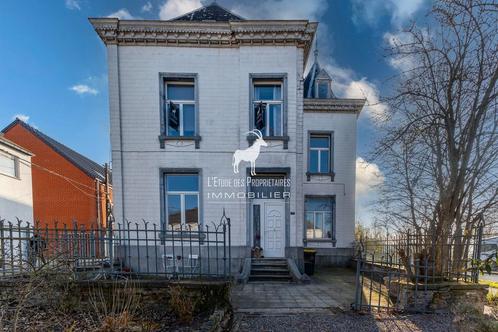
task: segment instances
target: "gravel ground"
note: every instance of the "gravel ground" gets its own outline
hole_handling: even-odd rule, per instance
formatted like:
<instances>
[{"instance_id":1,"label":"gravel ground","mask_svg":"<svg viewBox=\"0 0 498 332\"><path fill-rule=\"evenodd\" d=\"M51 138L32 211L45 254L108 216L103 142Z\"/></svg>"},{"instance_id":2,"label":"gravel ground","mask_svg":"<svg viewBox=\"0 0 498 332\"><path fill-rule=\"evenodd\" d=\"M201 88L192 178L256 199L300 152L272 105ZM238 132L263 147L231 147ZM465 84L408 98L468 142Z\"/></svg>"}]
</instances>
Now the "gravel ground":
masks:
<instances>
[{"instance_id":1,"label":"gravel ground","mask_svg":"<svg viewBox=\"0 0 498 332\"><path fill-rule=\"evenodd\" d=\"M410 315L394 315L382 314L374 315L360 314L348 312L340 312L338 313L320 313L316 314L312 313L274 314L257 314L239 313L235 315L234 326L233 330L238 332L253 331L277 332L282 331L289 332L300 331L331 331L338 332L342 331L353 332L359 331L386 332L408 331L412 332L419 331L441 332L439 331L455 331L451 326L452 317L449 315L426 315L422 314Z\"/></svg>"}]
</instances>

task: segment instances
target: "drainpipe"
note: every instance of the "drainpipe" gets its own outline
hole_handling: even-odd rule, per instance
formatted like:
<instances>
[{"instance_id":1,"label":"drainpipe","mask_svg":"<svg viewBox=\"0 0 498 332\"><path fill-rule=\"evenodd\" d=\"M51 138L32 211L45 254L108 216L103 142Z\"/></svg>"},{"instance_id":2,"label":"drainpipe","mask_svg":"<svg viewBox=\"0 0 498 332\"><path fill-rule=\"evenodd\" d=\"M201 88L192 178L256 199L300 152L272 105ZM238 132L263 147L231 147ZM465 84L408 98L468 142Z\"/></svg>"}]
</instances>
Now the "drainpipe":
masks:
<instances>
[{"instance_id":1,"label":"drainpipe","mask_svg":"<svg viewBox=\"0 0 498 332\"><path fill-rule=\"evenodd\" d=\"M97 178L95 183L96 185L96 195L97 213L97 226L99 230L101 227L101 212L100 187L100 182Z\"/></svg>"}]
</instances>

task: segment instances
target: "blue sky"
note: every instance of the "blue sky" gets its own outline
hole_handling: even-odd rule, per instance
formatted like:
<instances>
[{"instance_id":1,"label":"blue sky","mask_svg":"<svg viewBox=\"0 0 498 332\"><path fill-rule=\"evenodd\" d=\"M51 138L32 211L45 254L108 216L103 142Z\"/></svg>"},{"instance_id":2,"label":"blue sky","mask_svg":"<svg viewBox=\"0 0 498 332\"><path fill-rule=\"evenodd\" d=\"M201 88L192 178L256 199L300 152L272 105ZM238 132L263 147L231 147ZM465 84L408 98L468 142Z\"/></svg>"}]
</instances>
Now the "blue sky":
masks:
<instances>
[{"instance_id":1,"label":"blue sky","mask_svg":"<svg viewBox=\"0 0 498 332\"><path fill-rule=\"evenodd\" d=\"M0 127L7 125L19 114L45 133L100 163L110 160L106 54L105 48L88 22L88 17L117 16L121 18L167 19L212 1L188 0L53 0L49 1L27 0L21 2L13 0L1 0L0 8ZM377 103L380 95L387 93L386 78L396 74L401 64L385 59L383 50L390 36L397 36L398 31L412 20L423 17L429 6L426 0L339 0L335 1L315 0L249 0L245 1L219 0L219 4L247 18L273 18L280 19L305 18L321 22L318 38L321 64L329 70L334 81L333 88L339 97L367 97L372 106L366 108L359 119L358 150L359 157L366 159L376 137L376 128L372 121L373 115L385 112L386 106ZM369 164L358 171L359 204L365 203L376 195L371 186L382 181L382 165ZM359 218L367 218L367 213L360 210Z\"/></svg>"}]
</instances>

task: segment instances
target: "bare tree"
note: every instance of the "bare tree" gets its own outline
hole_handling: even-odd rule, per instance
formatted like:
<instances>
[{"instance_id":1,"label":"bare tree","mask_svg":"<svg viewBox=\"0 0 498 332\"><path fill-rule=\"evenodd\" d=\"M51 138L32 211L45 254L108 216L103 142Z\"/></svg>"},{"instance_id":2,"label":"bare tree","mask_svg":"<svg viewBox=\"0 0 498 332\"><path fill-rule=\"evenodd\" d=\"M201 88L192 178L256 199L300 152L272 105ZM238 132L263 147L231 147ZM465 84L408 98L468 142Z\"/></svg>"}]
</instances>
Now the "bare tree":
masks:
<instances>
[{"instance_id":1,"label":"bare tree","mask_svg":"<svg viewBox=\"0 0 498 332\"><path fill-rule=\"evenodd\" d=\"M498 2L494 0L443 0L435 3L427 19L428 24L424 27L414 24L391 43L389 54L395 62L404 64L409 67L395 79L394 95L387 99L391 112L389 118L383 125L383 136L376 150L376 156L381 159L384 166L386 180L382 197L382 211L386 222L401 230L409 229L430 239L436 272L441 274L450 254L458 260L466 254L473 229L482 218L488 223L496 222L498 203L498 88ZM447 241L452 241L453 252L449 253L445 248Z\"/></svg>"}]
</instances>

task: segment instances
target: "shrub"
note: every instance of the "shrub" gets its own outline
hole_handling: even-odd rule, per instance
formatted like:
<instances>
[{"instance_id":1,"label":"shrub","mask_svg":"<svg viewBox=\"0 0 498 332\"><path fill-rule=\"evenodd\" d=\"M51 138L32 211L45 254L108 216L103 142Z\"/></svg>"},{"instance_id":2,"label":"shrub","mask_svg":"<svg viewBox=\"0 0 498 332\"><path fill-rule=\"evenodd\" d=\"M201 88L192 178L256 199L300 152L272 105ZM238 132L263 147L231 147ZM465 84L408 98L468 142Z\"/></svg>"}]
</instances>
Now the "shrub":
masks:
<instances>
[{"instance_id":1,"label":"shrub","mask_svg":"<svg viewBox=\"0 0 498 332\"><path fill-rule=\"evenodd\" d=\"M498 322L492 318L480 312L474 307L468 304L460 304L453 309L454 317L453 323L456 331L461 332L473 331L488 332L494 332L498 331Z\"/></svg>"},{"instance_id":2,"label":"shrub","mask_svg":"<svg viewBox=\"0 0 498 332\"><path fill-rule=\"evenodd\" d=\"M180 285L173 285L169 287L169 292L170 298L169 303L171 308L177 316L180 321L184 323L188 323L192 322L195 313L196 313L199 301L200 300L199 295L189 291L188 289Z\"/></svg>"},{"instance_id":3,"label":"shrub","mask_svg":"<svg viewBox=\"0 0 498 332\"><path fill-rule=\"evenodd\" d=\"M488 304L495 307L498 307L498 294L495 292L493 292L489 291L486 297Z\"/></svg>"},{"instance_id":4,"label":"shrub","mask_svg":"<svg viewBox=\"0 0 498 332\"><path fill-rule=\"evenodd\" d=\"M135 285L128 279L123 282L118 282L114 281L108 284L97 283L94 287L90 289L89 295L90 303L97 319L96 324L98 331L106 332L117 331L125 331L129 330L132 319L138 307L139 299Z\"/></svg>"}]
</instances>

